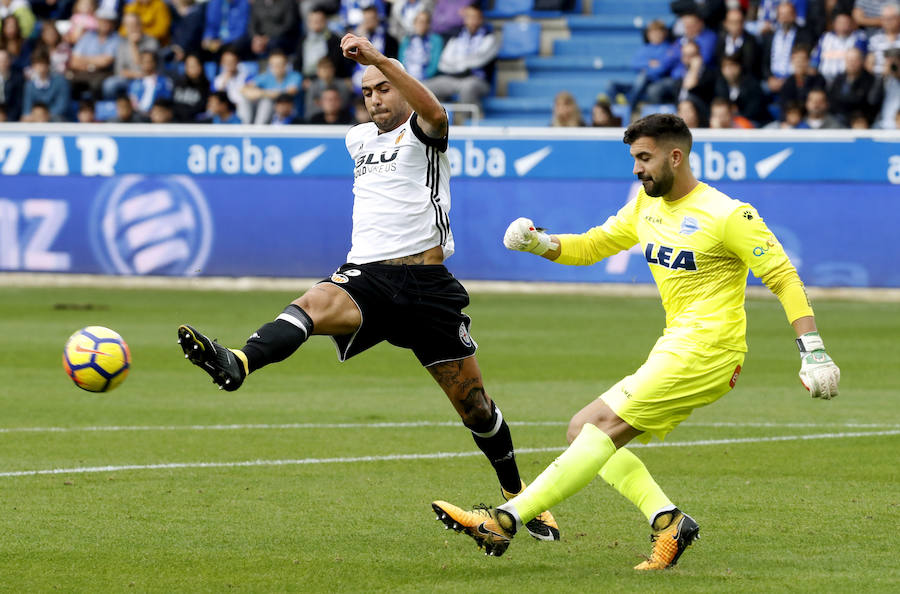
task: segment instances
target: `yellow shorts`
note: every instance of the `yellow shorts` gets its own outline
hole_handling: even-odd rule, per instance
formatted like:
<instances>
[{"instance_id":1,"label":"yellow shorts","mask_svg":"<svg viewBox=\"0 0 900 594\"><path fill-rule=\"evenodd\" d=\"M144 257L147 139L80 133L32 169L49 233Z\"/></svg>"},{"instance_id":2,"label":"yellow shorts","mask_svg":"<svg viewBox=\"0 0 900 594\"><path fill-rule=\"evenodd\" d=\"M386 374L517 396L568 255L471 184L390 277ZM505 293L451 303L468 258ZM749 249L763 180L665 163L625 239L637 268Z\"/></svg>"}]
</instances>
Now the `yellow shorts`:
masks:
<instances>
[{"instance_id":1,"label":"yellow shorts","mask_svg":"<svg viewBox=\"0 0 900 594\"><path fill-rule=\"evenodd\" d=\"M715 348L677 335L669 334L658 339L647 360L635 373L624 378L599 397L618 415L632 427L645 432L638 438L646 443L654 436L661 440L695 409L712 403L733 388L738 378L744 359L744 352Z\"/></svg>"}]
</instances>

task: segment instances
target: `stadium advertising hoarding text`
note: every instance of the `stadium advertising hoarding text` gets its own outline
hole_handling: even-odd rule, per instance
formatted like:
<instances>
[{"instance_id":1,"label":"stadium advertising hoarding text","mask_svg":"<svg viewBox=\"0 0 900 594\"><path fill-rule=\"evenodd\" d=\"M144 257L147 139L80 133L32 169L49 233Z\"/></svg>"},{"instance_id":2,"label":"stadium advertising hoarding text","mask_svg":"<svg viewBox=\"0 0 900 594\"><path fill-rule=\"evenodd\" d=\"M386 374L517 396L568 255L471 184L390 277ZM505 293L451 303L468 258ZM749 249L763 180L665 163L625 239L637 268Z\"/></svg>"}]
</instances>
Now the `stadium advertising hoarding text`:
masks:
<instances>
[{"instance_id":1,"label":"stadium advertising hoarding text","mask_svg":"<svg viewBox=\"0 0 900 594\"><path fill-rule=\"evenodd\" d=\"M352 164L344 146L344 130L224 127L74 126L39 127L13 124L0 130L0 270L133 274L318 277L327 275L343 261L349 247ZM735 197L753 203L781 239L808 284L822 286L900 286L900 250L892 239L900 221L900 138L882 134L804 133L736 135L707 132L697 133L690 163L699 177ZM514 130L454 128L449 153L453 176L451 217L458 252L447 263L459 278L615 282L651 282L650 274L639 248L588 268L565 267L508 253L499 242L506 225L515 216L530 216L552 230L575 233L602 222L635 191L631 160L617 130Z\"/></svg>"}]
</instances>

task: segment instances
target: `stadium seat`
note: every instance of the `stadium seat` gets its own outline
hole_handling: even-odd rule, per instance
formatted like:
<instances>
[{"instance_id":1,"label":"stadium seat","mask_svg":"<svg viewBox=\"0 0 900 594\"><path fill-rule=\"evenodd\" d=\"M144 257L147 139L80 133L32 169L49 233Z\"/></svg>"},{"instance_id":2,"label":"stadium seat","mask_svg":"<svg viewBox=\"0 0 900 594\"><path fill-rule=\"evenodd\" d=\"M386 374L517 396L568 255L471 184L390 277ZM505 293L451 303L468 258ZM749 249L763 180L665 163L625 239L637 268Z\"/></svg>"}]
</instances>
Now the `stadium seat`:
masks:
<instances>
[{"instance_id":1,"label":"stadium seat","mask_svg":"<svg viewBox=\"0 0 900 594\"><path fill-rule=\"evenodd\" d=\"M674 114L677 112L677 108L675 104L669 103L651 104L653 103L644 103L639 105L639 115L642 117L653 114L661 113L666 114Z\"/></svg>"},{"instance_id":2,"label":"stadium seat","mask_svg":"<svg viewBox=\"0 0 900 594\"><path fill-rule=\"evenodd\" d=\"M205 74L211 85L217 75L218 71L218 64L214 61L208 61L203 63Z\"/></svg>"},{"instance_id":3,"label":"stadium seat","mask_svg":"<svg viewBox=\"0 0 900 594\"><path fill-rule=\"evenodd\" d=\"M534 0L495 0L493 8L484 12L484 16L489 19L508 18L524 15L528 15L532 10L534 4Z\"/></svg>"},{"instance_id":4,"label":"stadium seat","mask_svg":"<svg viewBox=\"0 0 900 594\"><path fill-rule=\"evenodd\" d=\"M498 55L500 59L512 59L537 55L540 48L540 24L531 22L522 22L514 21L504 23L502 30L502 43Z\"/></svg>"},{"instance_id":5,"label":"stadium seat","mask_svg":"<svg viewBox=\"0 0 900 594\"><path fill-rule=\"evenodd\" d=\"M115 101L110 100L108 101L97 101L95 104L95 118L99 121L106 121L116 116L116 105Z\"/></svg>"}]
</instances>

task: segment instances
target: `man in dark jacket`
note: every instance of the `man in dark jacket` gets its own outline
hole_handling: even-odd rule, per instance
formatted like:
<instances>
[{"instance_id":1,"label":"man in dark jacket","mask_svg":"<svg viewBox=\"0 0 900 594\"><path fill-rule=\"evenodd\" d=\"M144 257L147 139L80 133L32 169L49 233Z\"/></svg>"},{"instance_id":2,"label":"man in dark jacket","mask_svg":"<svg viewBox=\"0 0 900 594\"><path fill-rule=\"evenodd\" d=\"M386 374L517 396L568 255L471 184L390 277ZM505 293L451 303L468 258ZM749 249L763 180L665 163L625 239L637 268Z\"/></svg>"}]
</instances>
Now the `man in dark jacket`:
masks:
<instances>
[{"instance_id":1,"label":"man in dark jacket","mask_svg":"<svg viewBox=\"0 0 900 594\"><path fill-rule=\"evenodd\" d=\"M252 0L249 31L251 38L251 51L258 57L266 56L271 49L278 49L290 54L296 47L299 35L299 20L298 3L294 0Z\"/></svg>"},{"instance_id":2,"label":"man in dark jacket","mask_svg":"<svg viewBox=\"0 0 900 594\"><path fill-rule=\"evenodd\" d=\"M716 82L715 96L727 99L737 106L738 114L752 121L758 128L772 120L766 105L766 100L759 81L748 74L744 74L741 59L739 55L723 56L719 75Z\"/></svg>"}]
</instances>

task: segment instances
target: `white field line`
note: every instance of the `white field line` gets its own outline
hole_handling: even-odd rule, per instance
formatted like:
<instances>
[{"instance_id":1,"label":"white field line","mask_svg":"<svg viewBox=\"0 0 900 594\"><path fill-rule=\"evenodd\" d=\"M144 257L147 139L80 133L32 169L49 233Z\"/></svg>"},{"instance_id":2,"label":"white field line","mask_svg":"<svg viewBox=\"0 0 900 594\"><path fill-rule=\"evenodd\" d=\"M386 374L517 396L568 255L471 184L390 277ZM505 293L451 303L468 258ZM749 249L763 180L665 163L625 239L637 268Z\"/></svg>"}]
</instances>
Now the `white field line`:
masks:
<instances>
[{"instance_id":1,"label":"white field line","mask_svg":"<svg viewBox=\"0 0 900 594\"><path fill-rule=\"evenodd\" d=\"M224 424L202 425L114 426L52 427L0 427L0 434L9 433L68 433L91 432L141 432L164 431L215 431L337 429L419 428L446 427L458 427L462 424L457 421L413 421L407 422L339 423L296 423L274 424ZM812 429L829 428L856 429L891 429L900 428L900 424L892 423L815 423L741 422L686 422L679 425L684 427L727 428L807 428ZM555 426L560 427L569 425L566 421L513 421L508 424L514 427Z\"/></svg>"},{"instance_id":2,"label":"white field line","mask_svg":"<svg viewBox=\"0 0 900 594\"><path fill-rule=\"evenodd\" d=\"M225 277L110 276L106 275L28 273L4 272L0 274L0 287L45 288L143 289L222 291L257 291L261 290L303 292L318 282L320 278ZM589 283L461 280L470 293L539 294L557 295L564 294L636 297L658 297L658 290L653 283ZM900 288L813 287L807 286L806 290L813 300L832 299L869 302L900 302ZM747 296L775 299L774 295L764 287L750 285L747 289Z\"/></svg>"},{"instance_id":3,"label":"white field line","mask_svg":"<svg viewBox=\"0 0 900 594\"><path fill-rule=\"evenodd\" d=\"M45 475L100 473L133 470L155 470L197 468L216 468L282 466L320 464L345 464L349 463L456 458L483 455L477 451L465 452L442 452L419 454L397 454L373 456L272 460L254 460L230 462L194 462L153 464L64 468L0 472L0 478ZM831 433L740 438L678 442L654 442L647 444L631 444L631 448L676 447L706 446L774 442L856 438L900 435L900 429L886 431ZM517 450L517 454L558 452L563 451L564 447L551 447L549 448L524 448Z\"/></svg>"}]
</instances>

